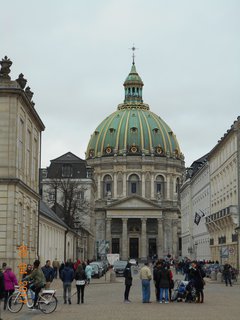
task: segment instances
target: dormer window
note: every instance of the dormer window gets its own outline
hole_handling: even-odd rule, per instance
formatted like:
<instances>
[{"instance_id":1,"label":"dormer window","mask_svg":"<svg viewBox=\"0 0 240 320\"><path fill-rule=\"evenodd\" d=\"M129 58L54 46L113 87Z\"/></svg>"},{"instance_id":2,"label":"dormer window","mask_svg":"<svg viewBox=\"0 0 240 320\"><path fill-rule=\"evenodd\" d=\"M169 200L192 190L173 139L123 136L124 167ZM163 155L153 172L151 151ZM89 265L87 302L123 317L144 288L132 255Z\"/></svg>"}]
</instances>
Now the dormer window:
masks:
<instances>
[{"instance_id":1,"label":"dormer window","mask_svg":"<svg viewBox=\"0 0 240 320\"><path fill-rule=\"evenodd\" d=\"M72 165L70 164L63 164L62 167L62 176L63 178L72 177L73 172L72 167Z\"/></svg>"},{"instance_id":2,"label":"dormer window","mask_svg":"<svg viewBox=\"0 0 240 320\"><path fill-rule=\"evenodd\" d=\"M159 131L159 129L158 128L154 128L153 131L156 135Z\"/></svg>"},{"instance_id":3,"label":"dormer window","mask_svg":"<svg viewBox=\"0 0 240 320\"><path fill-rule=\"evenodd\" d=\"M99 131L95 131L94 134L97 135L99 134Z\"/></svg>"}]
</instances>

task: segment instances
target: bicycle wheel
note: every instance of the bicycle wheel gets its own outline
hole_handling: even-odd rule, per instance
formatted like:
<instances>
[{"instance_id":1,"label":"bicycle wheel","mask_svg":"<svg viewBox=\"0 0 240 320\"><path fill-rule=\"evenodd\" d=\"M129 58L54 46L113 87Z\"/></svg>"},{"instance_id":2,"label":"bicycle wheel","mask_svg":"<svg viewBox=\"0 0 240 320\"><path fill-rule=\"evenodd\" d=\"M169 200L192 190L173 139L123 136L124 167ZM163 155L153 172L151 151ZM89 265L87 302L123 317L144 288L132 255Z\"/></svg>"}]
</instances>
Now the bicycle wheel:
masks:
<instances>
[{"instance_id":1,"label":"bicycle wheel","mask_svg":"<svg viewBox=\"0 0 240 320\"><path fill-rule=\"evenodd\" d=\"M8 310L13 313L15 313L19 312L22 308L24 304L21 300L21 297L18 295L11 295L8 300L7 303Z\"/></svg>"},{"instance_id":2,"label":"bicycle wheel","mask_svg":"<svg viewBox=\"0 0 240 320\"><path fill-rule=\"evenodd\" d=\"M51 294L46 293L42 293L40 298L38 302L39 308L42 312L48 314L54 312L56 310L58 301L57 302L57 298Z\"/></svg>"}]
</instances>

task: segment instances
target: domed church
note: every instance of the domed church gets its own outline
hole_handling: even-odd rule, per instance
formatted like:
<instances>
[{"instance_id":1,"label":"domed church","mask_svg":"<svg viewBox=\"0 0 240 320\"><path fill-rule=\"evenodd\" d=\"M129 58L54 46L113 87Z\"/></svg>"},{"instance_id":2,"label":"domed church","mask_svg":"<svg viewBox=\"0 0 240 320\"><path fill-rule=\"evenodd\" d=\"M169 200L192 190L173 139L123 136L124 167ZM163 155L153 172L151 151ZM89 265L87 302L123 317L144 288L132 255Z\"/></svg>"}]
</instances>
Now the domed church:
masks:
<instances>
[{"instance_id":1,"label":"domed church","mask_svg":"<svg viewBox=\"0 0 240 320\"><path fill-rule=\"evenodd\" d=\"M93 169L93 176L97 188L95 206L96 248L97 256L106 253L105 248L110 253L119 253L122 260L130 258L135 258L143 261L156 255L160 258L169 255L175 258L181 254L180 229L180 201L179 192L184 165L184 158L175 135L171 128L157 115L150 111L149 105L143 102L143 81L137 72L133 54L133 61L131 70L124 83L125 98L123 103L118 105L117 110L103 120L92 134L87 148L86 157L87 162Z\"/></svg>"}]
</instances>

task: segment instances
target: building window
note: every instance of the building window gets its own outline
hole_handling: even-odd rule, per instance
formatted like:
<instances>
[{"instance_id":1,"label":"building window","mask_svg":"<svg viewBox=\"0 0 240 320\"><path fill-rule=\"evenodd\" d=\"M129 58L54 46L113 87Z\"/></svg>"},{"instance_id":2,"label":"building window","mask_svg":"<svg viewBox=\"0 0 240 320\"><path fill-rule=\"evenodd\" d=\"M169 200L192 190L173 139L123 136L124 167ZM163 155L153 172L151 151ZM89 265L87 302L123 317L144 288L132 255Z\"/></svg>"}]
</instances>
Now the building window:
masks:
<instances>
[{"instance_id":1,"label":"building window","mask_svg":"<svg viewBox=\"0 0 240 320\"><path fill-rule=\"evenodd\" d=\"M131 193L136 193L137 191L137 186L135 182L132 182L131 185Z\"/></svg>"},{"instance_id":2,"label":"building window","mask_svg":"<svg viewBox=\"0 0 240 320\"><path fill-rule=\"evenodd\" d=\"M232 242L237 242L238 240L238 234L232 234Z\"/></svg>"},{"instance_id":3,"label":"building window","mask_svg":"<svg viewBox=\"0 0 240 320\"><path fill-rule=\"evenodd\" d=\"M156 185L156 189L157 193L160 193L162 191L162 187L161 183L157 183Z\"/></svg>"},{"instance_id":4,"label":"building window","mask_svg":"<svg viewBox=\"0 0 240 320\"><path fill-rule=\"evenodd\" d=\"M128 186L129 194L140 194L140 184L139 177L135 174L134 174L129 177Z\"/></svg>"},{"instance_id":5,"label":"building window","mask_svg":"<svg viewBox=\"0 0 240 320\"><path fill-rule=\"evenodd\" d=\"M106 175L104 178L103 184L105 185L103 187L104 197L109 196L107 197L111 196L112 190L112 179L110 175Z\"/></svg>"},{"instance_id":6,"label":"building window","mask_svg":"<svg viewBox=\"0 0 240 320\"><path fill-rule=\"evenodd\" d=\"M210 245L214 245L214 239L212 237L210 240Z\"/></svg>"},{"instance_id":7,"label":"building window","mask_svg":"<svg viewBox=\"0 0 240 320\"><path fill-rule=\"evenodd\" d=\"M163 198L164 194L164 177L160 175L156 177L155 186L155 193L158 198Z\"/></svg>"},{"instance_id":8,"label":"building window","mask_svg":"<svg viewBox=\"0 0 240 320\"><path fill-rule=\"evenodd\" d=\"M70 164L63 164L62 169L62 177L72 177L72 165Z\"/></svg>"}]
</instances>

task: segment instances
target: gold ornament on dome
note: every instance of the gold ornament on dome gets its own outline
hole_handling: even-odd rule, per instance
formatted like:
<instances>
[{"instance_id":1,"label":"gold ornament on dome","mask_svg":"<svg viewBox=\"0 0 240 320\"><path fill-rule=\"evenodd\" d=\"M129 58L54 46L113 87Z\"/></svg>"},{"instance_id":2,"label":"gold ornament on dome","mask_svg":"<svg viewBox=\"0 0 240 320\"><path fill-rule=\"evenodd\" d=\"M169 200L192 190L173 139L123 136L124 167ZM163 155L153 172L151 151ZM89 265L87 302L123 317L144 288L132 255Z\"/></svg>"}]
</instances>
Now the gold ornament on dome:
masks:
<instances>
[{"instance_id":1,"label":"gold ornament on dome","mask_svg":"<svg viewBox=\"0 0 240 320\"><path fill-rule=\"evenodd\" d=\"M157 147L156 150L157 154L161 155L162 153L163 155L163 149L161 147Z\"/></svg>"},{"instance_id":2,"label":"gold ornament on dome","mask_svg":"<svg viewBox=\"0 0 240 320\"><path fill-rule=\"evenodd\" d=\"M106 151L107 155L108 154L112 153L112 148L111 147L107 147L105 151Z\"/></svg>"},{"instance_id":3,"label":"gold ornament on dome","mask_svg":"<svg viewBox=\"0 0 240 320\"><path fill-rule=\"evenodd\" d=\"M137 147L136 146L132 146L130 150L132 153L136 153L137 151Z\"/></svg>"},{"instance_id":4,"label":"gold ornament on dome","mask_svg":"<svg viewBox=\"0 0 240 320\"><path fill-rule=\"evenodd\" d=\"M94 150L92 148L89 152L89 156L90 158L94 157Z\"/></svg>"}]
</instances>

